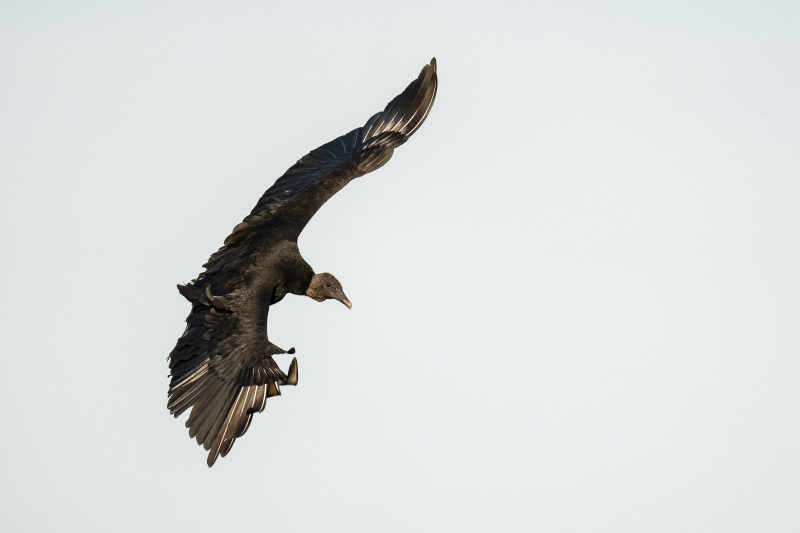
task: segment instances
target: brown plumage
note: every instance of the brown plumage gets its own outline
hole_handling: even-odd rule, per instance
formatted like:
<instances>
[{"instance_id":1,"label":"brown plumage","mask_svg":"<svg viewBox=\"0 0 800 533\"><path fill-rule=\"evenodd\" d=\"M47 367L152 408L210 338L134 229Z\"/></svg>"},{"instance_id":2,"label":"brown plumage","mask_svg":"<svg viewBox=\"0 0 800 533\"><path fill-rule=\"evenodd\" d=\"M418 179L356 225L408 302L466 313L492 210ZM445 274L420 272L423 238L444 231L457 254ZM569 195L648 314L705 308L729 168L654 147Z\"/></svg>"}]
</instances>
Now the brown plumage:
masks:
<instances>
[{"instance_id":1,"label":"brown plumage","mask_svg":"<svg viewBox=\"0 0 800 533\"><path fill-rule=\"evenodd\" d=\"M211 256L202 273L189 284L178 286L180 292L192 305L185 331L170 354L169 410L176 418L191 407L191 413L186 423L190 435L209 452L207 463L211 467L219 455L226 456L235 440L246 432L254 413L263 411L267 398L281 394L280 385L296 385L298 377L297 359L293 359L287 375L275 363L272 355L295 352L281 349L269 341L267 334L267 317L270 307L289 293L308 296L317 301L336 299L351 308L338 280L329 273L316 274L300 254L296 241L304 227L323 204L350 181L379 168L391 158L394 149L405 142L425 120L434 101L437 87L435 58L406 89L363 126L312 151L297 162L266 191L249 216L236 226L221 248Z\"/></svg>"}]
</instances>

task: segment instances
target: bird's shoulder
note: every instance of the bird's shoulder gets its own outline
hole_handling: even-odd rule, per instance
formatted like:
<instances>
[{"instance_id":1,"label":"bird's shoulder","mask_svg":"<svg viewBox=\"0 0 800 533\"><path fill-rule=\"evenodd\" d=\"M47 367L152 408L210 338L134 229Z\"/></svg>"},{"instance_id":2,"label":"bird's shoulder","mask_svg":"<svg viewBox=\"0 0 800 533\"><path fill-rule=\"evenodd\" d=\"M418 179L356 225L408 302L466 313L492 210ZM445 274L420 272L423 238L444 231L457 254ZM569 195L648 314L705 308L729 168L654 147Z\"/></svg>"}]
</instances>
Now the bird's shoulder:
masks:
<instances>
[{"instance_id":1,"label":"bird's shoulder","mask_svg":"<svg viewBox=\"0 0 800 533\"><path fill-rule=\"evenodd\" d=\"M305 293L311 280L314 275L314 271L301 255L296 242L291 240L272 239L254 251L251 261L251 269L253 282L259 285L268 285L273 287L273 293L271 303L276 303L289 293L301 295Z\"/></svg>"}]
</instances>

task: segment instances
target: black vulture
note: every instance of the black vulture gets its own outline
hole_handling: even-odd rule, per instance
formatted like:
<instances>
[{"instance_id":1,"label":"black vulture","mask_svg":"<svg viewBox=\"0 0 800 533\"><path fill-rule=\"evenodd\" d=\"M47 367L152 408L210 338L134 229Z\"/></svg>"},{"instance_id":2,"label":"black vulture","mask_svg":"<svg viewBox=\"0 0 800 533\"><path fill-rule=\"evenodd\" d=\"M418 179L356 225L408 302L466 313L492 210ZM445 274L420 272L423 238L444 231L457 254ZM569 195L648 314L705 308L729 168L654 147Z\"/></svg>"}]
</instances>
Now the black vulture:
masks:
<instances>
[{"instance_id":1,"label":"black vulture","mask_svg":"<svg viewBox=\"0 0 800 533\"><path fill-rule=\"evenodd\" d=\"M297 242L301 231L325 202L352 180L380 168L391 158L394 149L405 142L424 122L433 104L437 89L436 62L434 58L404 91L362 126L310 152L290 168L264 193L249 216L234 228L220 249L212 255L197 278L186 285L178 285L178 290L192 305L185 330L169 356L170 378L168 409L176 418L192 407L186 425L191 436L208 451L207 465L212 466L219 455L226 456L235 440L246 432L254 413L263 411L268 397L280 395L280 385L296 385L298 378L297 359L293 359L286 374L273 359L274 354L294 353L294 349L284 350L269 341L267 333L267 318L270 306L280 301L288 294L305 295L317 301L333 299L351 307L339 281L329 273L316 274L300 254Z\"/></svg>"}]
</instances>

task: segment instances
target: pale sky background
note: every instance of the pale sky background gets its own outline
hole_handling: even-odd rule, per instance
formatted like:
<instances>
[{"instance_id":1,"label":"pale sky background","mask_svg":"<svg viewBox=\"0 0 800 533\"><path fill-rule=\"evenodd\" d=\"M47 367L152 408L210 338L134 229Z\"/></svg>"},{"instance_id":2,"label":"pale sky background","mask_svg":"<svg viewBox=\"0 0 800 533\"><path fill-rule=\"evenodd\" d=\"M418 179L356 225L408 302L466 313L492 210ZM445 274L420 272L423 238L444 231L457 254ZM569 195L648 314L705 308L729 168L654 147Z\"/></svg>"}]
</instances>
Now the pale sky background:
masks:
<instances>
[{"instance_id":1,"label":"pale sky background","mask_svg":"<svg viewBox=\"0 0 800 533\"><path fill-rule=\"evenodd\" d=\"M317 2L2 2L0 6L0 200L2 368L0 375L0 522L6 531L687 532L800 532L800 9L799 2ZM301 237L301 252L316 270L334 272L355 308L290 296L270 312L270 336L279 346L298 348L300 382L269 403L229 455L208 470L204 452L166 410L167 357L190 309L174 284L189 281L274 180L302 154L362 124L411 82L433 55L438 59L440 87L428 121L386 167L351 184L324 206Z\"/></svg>"}]
</instances>

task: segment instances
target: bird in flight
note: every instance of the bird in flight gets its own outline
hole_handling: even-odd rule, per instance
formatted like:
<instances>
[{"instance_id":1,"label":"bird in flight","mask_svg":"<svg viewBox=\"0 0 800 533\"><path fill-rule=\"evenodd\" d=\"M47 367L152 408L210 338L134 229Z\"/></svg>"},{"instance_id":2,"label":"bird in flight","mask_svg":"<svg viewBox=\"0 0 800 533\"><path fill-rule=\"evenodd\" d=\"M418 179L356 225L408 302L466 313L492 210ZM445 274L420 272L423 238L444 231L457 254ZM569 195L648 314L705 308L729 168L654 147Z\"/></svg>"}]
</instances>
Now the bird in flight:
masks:
<instances>
[{"instance_id":1,"label":"bird in flight","mask_svg":"<svg viewBox=\"0 0 800 533\"><path fill-rule=\"evenodd\" d=\"M178 290L192 305L185 330L169 356L170 378L168 409L176 418L191 408L186 425L191 436L208 451L207 463L210 468L219 456L226 456L236 439L246 433L254 413L264 411L267 398L281 394L280 385L296 385L298 380L297 359L293 359L286 374L273 359L274 354L294 353L294 349L283 350L268 340L267 319L270 306L279 302L288 294L305 295L319 302L334 299L351 308L339 281L330 273L316 274L300 254L297 243L300 233L323 204L352 180L380 168L390 159L395 148L404 143L424 122L433 104L437 89L436 62L434 58L404 91L362 126L312 151L287 170L262 196L249 216L234 228L220 249L212 255L197 278L186 285L178 285Z\"/></svg>"}]
</instances>

